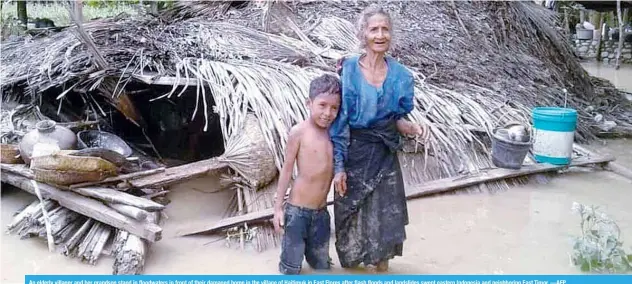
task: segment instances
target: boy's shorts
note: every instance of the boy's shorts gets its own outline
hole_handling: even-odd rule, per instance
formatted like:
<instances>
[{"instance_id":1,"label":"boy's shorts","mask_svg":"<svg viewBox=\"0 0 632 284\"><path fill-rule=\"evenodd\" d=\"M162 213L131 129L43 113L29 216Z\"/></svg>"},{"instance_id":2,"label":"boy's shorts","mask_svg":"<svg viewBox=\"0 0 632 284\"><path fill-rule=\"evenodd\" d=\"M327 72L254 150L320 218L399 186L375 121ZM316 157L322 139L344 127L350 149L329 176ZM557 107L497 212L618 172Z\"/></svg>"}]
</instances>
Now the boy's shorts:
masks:
<instances>
[{"instance_id":1,"label":"boy's shorts","mask_svg":"<svg viewBox=\"0 0 632 284\"><path fill-rule=\"evenodd\" d=\"M279 265L279 271L283 274L300 274L304 255L308 264L314 269L329 269L331 266L331 260L329 256L330 224L330 216L326 207L319 209L311 209L296 206L286 203L284 211L284 233L282 241L282 250Z\"/></svg>"}]
</instances>

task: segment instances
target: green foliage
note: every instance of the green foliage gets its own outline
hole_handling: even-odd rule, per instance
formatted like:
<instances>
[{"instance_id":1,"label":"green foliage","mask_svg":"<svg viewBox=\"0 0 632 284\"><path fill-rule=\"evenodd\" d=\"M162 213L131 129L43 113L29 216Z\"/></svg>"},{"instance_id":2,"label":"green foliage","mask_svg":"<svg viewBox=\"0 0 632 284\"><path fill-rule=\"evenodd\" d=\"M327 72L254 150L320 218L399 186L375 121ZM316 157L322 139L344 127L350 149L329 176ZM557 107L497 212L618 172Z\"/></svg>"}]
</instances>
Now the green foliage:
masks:
<instances>
[{"instance_id":1,"label":"green foliage","mask_svg":"<svg viewBox=\"0 0 632 284\"><path fill-rule=\"evenodd\" d=\"M121 5L131 5L138 4L140 0L125 0L121 1L113 0L86 0L88 1L84 1L84 5L87 6L95 8L112 8Z\"/></svg>"},{"instance_id":2,"label":"green foliage","mask_svg":"<svg viewBox=\"0 0 632 284\"><path fill-rule=\"evenodd\" d=\"M86 0L84 5L95 8L112 8L127 5L127 6L140 4L140 0L121 0L123 1L115 0ZM143 5L148 6L154 4L159 10L165 8L170 7L174 4L175 0L159 1L153 1L147 0L143 1Z\"/></svg>"},{"instance_id":3,"label":"green foliage","mask_svg":"<svg viewBox=\"0 0 632 284\"><path fill-rule=\"evenodd\" d=\"M28 3L27 7L28 11L28 17L32 19L39 18L45 18L53 20L57 26L61 26L70 24L69 11L61 2L56 2L49 5L44 5L36 3ZM126 13L133 17L137 12L131 5L114 5L111 7L106 6L102 7L95 7L87 5L84 5L83 9L84 20L90 20L96 18L104 18L116 16L122 13ZM13 18L17 18L17 12L15 1L7 4L5 3L1 12L3 19Z\"/></svg>"},{"instance_id":4,"label":"green foliage","mask_svg":"<svg viewBox=\"0 0 632 284\"><path fill-rule=\"evenodd\" d=\"M616 223L608 217L605 213L598 211L598 208L593 206L588 207L578 203L573 203L572 210L581 217L580 228L581 226L582 236L575 238L572 257L573 264L577 266L584 272L611 273L627 273L632 272L632 254L627 254L623 248L623 244L620 240L620 230Z\"/></svg>"}]
</instances>

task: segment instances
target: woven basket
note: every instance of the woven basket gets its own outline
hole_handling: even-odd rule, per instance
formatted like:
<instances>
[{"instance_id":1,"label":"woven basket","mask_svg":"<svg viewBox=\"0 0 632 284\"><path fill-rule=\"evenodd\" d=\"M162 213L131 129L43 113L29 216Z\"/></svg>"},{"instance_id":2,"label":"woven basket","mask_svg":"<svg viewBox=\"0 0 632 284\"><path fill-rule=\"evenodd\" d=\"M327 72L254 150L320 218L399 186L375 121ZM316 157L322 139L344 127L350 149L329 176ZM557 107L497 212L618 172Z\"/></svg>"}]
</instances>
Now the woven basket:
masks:
<instances>
[{"instance_id":1,"label":"woven basket","mask_svg":"<svg viewBox=\"0 0 632 284\"><path fill-rule=\"evenodd\" d=\"M117 173L117 169L115 165L108 161L98 157L78 156L73 156L55 153L50 155L33 157L30 164L31 168L36 168L44 170L65 171L90 172L105 172L115 174Z\"/></svg>"},{"instance_id":2,"label":"woven basket","mask_svg":"<svg viewBox=\"0 0 632 284\"><path fill-rule=\"evenodd\" d=\"M244 183L253 189L257 190L266 186L277 176L278 172L275 162L273 153L270 149L260 128L258 119L252 114L248 114L242 130L237 132L228 140L225 153L220 158L230 166L239 176L243 178Z\"/></svg>"},{"instance_id":3,"label":"woven basket","mask_svg":"<svg viewBox=\"0 0 632 284\"><path fill-rule=\"evenodd\" d=\"M10 164L20 164L24 163L20 156L19 148L17 145L13 144L0 144L1 159L0 161L1 163Z\"/></svg>"},{"instance_id":4,"label":"woven basket","mask_svg":"<svg viewBox=\"0 0 632 284\"><path fill-rule=\"evenodd\" d=\"M61 185L66 186L79 183L90 182L95 182L100 181L108 177L114 176L111 172L99 171L77 171L71 170L67 171L51 170L35 168L31 168L34 174L34 180L45 183L50 184Z\"/></svg>"},{"instance_id":5,"label":"woven basket","mask_svg":"<svg viewBox=\"0 0 632 284\"><path fill-rule=\"evenodd\" d=\"M36 181L52 184L63 185L69 185L79 183L100 181L108 177L114 176L118 173L116 166L110 162L98 157L94 157L72 156L64 154L61 152L49 155L32 157L30 166L34 174Z\"/></svg>"}]
</instances>

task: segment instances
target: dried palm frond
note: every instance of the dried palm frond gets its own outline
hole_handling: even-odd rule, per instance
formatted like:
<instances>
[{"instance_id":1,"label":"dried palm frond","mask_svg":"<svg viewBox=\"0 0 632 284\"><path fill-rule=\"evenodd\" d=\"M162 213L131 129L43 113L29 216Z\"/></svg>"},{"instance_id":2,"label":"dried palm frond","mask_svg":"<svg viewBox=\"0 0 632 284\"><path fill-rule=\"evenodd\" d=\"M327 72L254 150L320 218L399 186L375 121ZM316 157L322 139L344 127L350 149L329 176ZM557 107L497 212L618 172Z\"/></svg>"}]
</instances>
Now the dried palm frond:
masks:
<instances>
[{"instance_id":1,"label":"dried palm frond","mask_svg":"<svg viewBox=\"0 0 632 284\"><path fill-rule=\"evenodd\" d=\"M118 70L123 70L130 65L140 70L152 70L164 73L163 58L153 47L143 52L142 46L152 37L148 33L157 26L152 22L145 22L141 20L119 19L114 18L94 21L82 25L83 29L91 36L102 55L111 69L101 71L93 62L91 53L87 45L76 37L71 30L65 30L48 37L35 39L27 38L22 41L14 41L2 44L2 63L0 67L0 81L3 87L16 86L24 86L25 93L35 99L41 93L51 88L63 86L69 84L64 88L84 88L90 90L95 90L104 77L121 75ZM32 52L40 56L25 56L25 50ZM145 26L142 28L135 28L139 25Z\"/></svg>"},{"instance_id":2,"label":"dried palm frond","mask_svg":"<svg viewBox=\"0 0 632 284\"><path fill-rule=\"evenodd\" d=\"M352 51L358 47L358 41L354 33L355 26L348 21L341 18L331 16L320 19L319 20L309 34L317 39L322 44L327 47L343 50Z\"/></svg>"},{"instance_id":3,"label":"dried palm frond","mask_svg":"<svg viewBox=\"0 0 632 284\"><path fill-rule=\"evenodd\" d=\"M226 144L225 152L219 159L227 164L238 173L240 178L245 180L244 184L255 190L259 189L268 184L275 178L278 173L274 155L266 142L257 119L253 114L248 114L243 125L238 134L230 136ZM234 180L231 176L228 181L221 181L224 183Z\"/></svg>"},{"instance_id":4,"label":"dried palm frond","mask_svg":"<svg viewBox=\"0 0 632 284\"><path fill-rule=\"evenodd\" d=\"M227 217L237 216L237 215L262 211L274 207L274 198L278 180L276 179L260 190L256 191L245 188L241 188L234 191L235 196L230 200L234 201L227 206ZM229 232L246 232L245 236L249 243L255 250L260 252L273 247L277 247L280 243L281 235L275 232L271 222L252 225L245 224L229 229ZM252 230L256 230L256 234L249 234ZM240 202L242 204L236 204Z\"/></svg>"},{"instance_id":5,"label":"dried palm frond","mask_svg":"<svg viewBox=\"0 0 632 284\"><path fill-rule=\"evenodd\" d=\"M176 1L172 7L162 12L161 17L168 21L177 21L192 18L202 17L209 20L220 17L227 12L231 5L232 0L216 0L212 1Z\"/></svg>"},{"instance_id":6,"label":"dried palm frond","mask_svg":"<svg viewBox=\"0 0 632 284\"><path fill-rule=\"evenodd\" d=\"M251 59L260 60L264 59L295 63L308 62L311 56L309 47L299 40L265 33L254 29L226 22L208 22L197 19L192 19L179 24L166 27L163 36L157 40L158 47L171 50L180 56L184 57L188 56L200 58L211 58L219 60L230 59L236 59L240 60ZM195 50L190 49L191 45L197 46Z\"/></svg>"},{"instance_id":7,"label":"dried palm frond","mask_svg":"<svg viewBox=\"0 0 632 284\"><path fill-rule=\"evenodd\" d=\"M219 115L222 127L222 133L226 145L234 135L240 135L241 130L245 123L247 111L251 111L260 123L260 128L270 149L274 151L276 167L280 168L289 129L295 124L307 118L307 111L305 103L308 96L308 88L311 78L323 73L321 70L300 67L275 61L242 61L232 60L224 62L190 58L186 58L177 66L185 73L190 74L199 80L197 93L200 100L205 103L207 95L212 96L215 103L214 111ZM205 105L203 111L206 115L210 109ZM206 89L201 86L207 86L210 93L206 95ZM209 125L205 125L205 132Z\"/></svg>"}]
</instances>

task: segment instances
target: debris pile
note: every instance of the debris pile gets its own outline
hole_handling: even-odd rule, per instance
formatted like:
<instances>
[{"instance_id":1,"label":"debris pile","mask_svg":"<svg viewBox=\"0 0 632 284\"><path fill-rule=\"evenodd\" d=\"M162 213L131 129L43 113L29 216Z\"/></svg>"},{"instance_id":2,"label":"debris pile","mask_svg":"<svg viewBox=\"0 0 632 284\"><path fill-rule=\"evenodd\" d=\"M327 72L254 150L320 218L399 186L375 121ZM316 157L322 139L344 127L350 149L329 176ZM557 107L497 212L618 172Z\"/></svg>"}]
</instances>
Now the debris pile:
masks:
<instances>
[{"instance_id":1,"label":"debris pile","mask_svg":"<svg viewBox=\"0 0 632 284\"><path fill-rule=\"evenodd\" d=\"M113 269L115 274L142 274L148 245L161 239L162 230L158 224L159 216L165 205L152 200L152 196L159 202L162 188L149 186L140 190L129 186L126 181L161 171L165 168L142 169L136 161L141 160L122 150L128 145L113 134L96 130L84 130L83 126L75 127L77 133L47 118L34 107L24 113L25 106L17 106L9 117L9 131L3 131L3 152L11 153L1 162L2 182L9 184L36 195L38 199L17 213L7 228L8 232L19 236L23 239L36 237L46 239L50 249L94 266L106 250L116 259ZM86 131L101 133L100 143L80 143ZM37 112L35 116L24 114ZM34 122L31 117L39 117Z\"/></svg>"},{"instance_id":2,"label":"debris pile","mask_svg":"<svg viewBox=\"0 0 632 284\"><path fill-rule=\"evenodd\" d=\"M8 233L19 235L21 239L34 238L41 238L49 241L49 247L54 248L55 252L60 253L68 257L76 258L85 263L95 266L102 254L112 254L116 260L113 267L115 274L140 274L143 270L147 243L140 238L125 231L82 215L63 206L53 200L47 199L42 202L37 200L32 203L15 215L12 221L7 228ZM113 247L107 253L106 251L107 246Z\"/></svg>"}]
</instances>

